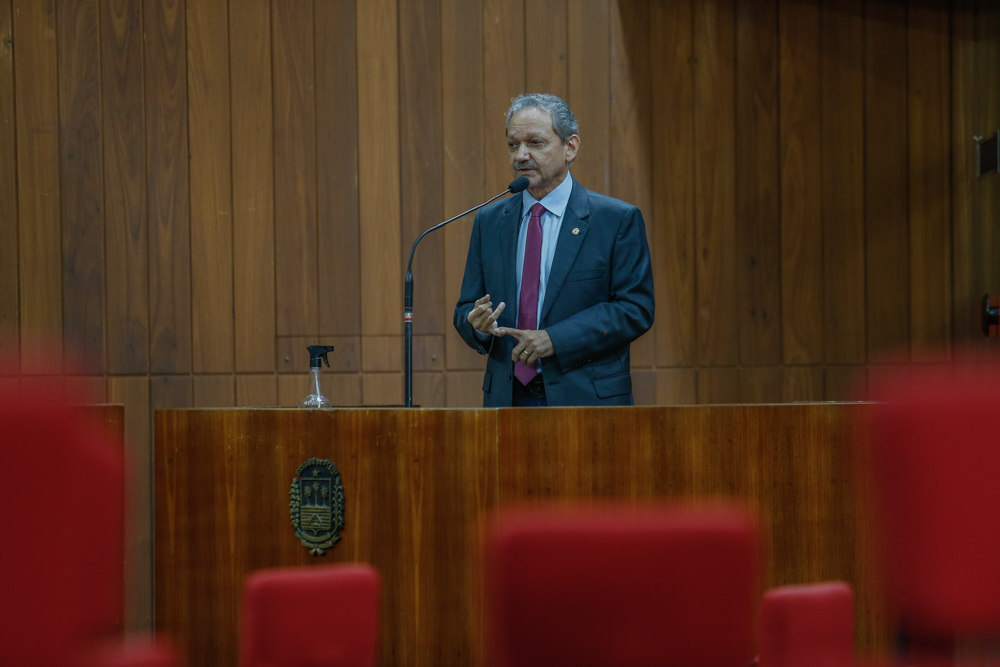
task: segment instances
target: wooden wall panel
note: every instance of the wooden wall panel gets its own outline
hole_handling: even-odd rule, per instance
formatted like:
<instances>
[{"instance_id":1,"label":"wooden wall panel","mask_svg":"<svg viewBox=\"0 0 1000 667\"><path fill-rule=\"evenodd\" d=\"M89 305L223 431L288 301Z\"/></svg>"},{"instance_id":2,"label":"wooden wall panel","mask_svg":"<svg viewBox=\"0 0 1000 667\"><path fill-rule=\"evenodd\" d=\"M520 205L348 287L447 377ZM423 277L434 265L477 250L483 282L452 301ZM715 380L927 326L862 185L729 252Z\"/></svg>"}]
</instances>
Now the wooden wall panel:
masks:
<instances>
[{"instance_id":1,"label":"wooden wall panel","mask_svg":"<svg viewBox=\"0 0 1000 667\"><path fill-rule=\"evenodd\" d=\"M233 375L216 375L201 374L193 376L193 387L192 406L200 408L224 408L236 406L235 384Z\"/></svg>"},{"instance_id":2,"label":"wooden wall panel","mask_svg":"<svg viewBox=\"0 0 1000 667\"><path fill-rule=\"evenodd\" d=\"M572 7L568 7L569 0L535 0L530 3L530 10L526 10L524 15L525 59L527 66L525 72L525 84L526 92L538 92L552 94L564 99L568 98L569 90L567 52L568 54L568 15L585 10L572 2Z\"/></svg>"},{"instance_id":3,"label":"wooden wall panel","mask_svg":"<svg viewBox=\"0 0 1000 667\"><path fill-rule=\"evenodd\" d=\"M141 374L149 371L149 281L146 158L146 133L144 111L144 61L142 4L140 0L103 0L100 8L102 85L105 259L107 371L114 374Z\"/></svg>"},{"instance_id":4,"label":"wooden wall panel","mask_svg":"<svg viewBox=\"0 0 1000 667\"><path fill-rule=\"evenodd\" d=\"M232 182L231 100L228 10L226 0L188 0L187 21L187 78L190 145L191 213L191 255L193 370L197 373L215 373L234 372L235 348L233 313L234 305Z\"/></svg>"},{"instance_id":5,"label":"wooden wall panel","mask_svg":"<svg viewBox=\"0 0 1000 667\"><path fill-rule=\"evenodd\" d=\"M696 228L696 303L697 361L700 366L734 366L738 358L736 235L735 204L735 14L732 0L694 0L693 35L695 65L693 130L695 157L694 179L695 185L694 215Z\"/></svg>"},{"instance_id":6,"label":"wooden wall panel","mask_svg":"<svg viewBox=\"0 0 1000 667\"><path fill-rule=\"evenodd\" d=\"M821 173L822 155L816 155L821 146L821 87L816 73L820 70L820 18L818 2L799 2L788 0L779 3L781 151L781 247L783 354L785 364L818 364L823 362L822 222L821 217Z\"/></svg>"},{"instance_id":7,"label":"wooden wall panel","mask_svg":"<svg viewBox=\"0 0 1000 667\"><path fill-rule=\"evenodd\" d=\"M495 142L499 126L487 127L484 118L483 37L483 10L481 1L441 0L442 124L448 131L442 133L442 146L445 157L442 166L443 215L451 217L480 203L485 180L484 131ZM471 216L443 228L444 260L444 303L442 316L444 320L446 367L449 371L485 368L485 360L467 345L458 335L452 323L455 305L458 301L473 221Z\"/></svg>"},{"instance_id":8,"label":"wooden wall panel","mask_svg":"<svg viewBox=\"0 0 1000 667\"><path fill-rule=\"evenodd\" d=\"M736 10L736 163L735 202L737 226L736 245L739 309L735 315L739 328L739 360L742 366L776 365L782 362L782 235L781 181L779 175L779 76L778 3L774 0L756 0L749 2L738 2Z\"/></svg>"},{"instance_id":9,"label":"wooden wall panel","mask_svg":"<svg viewBox=\"0 0 1000 667\"><path fill-rule=\"evenodd\" d=\"M652 142L650 36L650 6L641 0L620 0L611 6L611 89L613 102L611 108L611 195L636 206L647 215L652 215L652 157L648 148ZM630 352L632 368L649 368L654 365L655 323L652 329L632 343ZM647 240L653 249L657 248L655 228L646 222Z\"/></svg>"},{"instance_id":10,"label":"wooden wall panel","mask_svg":"<svg viewBox=\"0 0 1000 667\"><path fill-rule=\"evenodd\" d=\"M822 139L819 148L821 159L818 167L822 175L821 211L822 223L824 315L822 319L823 357L827 363L856 364L866 362L865 319L864 98L864 18L862 0L836 0L822 4L821 68L822 102Z\"/></svg>"},{"instance_id":11,"label":"wooden wall panel","mask_svg":"<svg viewBox=\"0 0 1000 667\"><path fill-rule=\"evenodd\" d=\"M272 39L270 4L268 0L247 0L229 7L232 162L232 194L235 367L236 372L271 372L275 370L272 357L276 328L275 276L274 147L273 106L262 101L272 99Z\"/></svg>"},{"instance_id":12,"label":"wooden wall panel","mask_svg":"<svg viewBox=\"0 0 1000 667\"><path fill-rule=\"evenodd\" d=\"M866 1L865 54L865 172L866 260L866 324L869 361L890 351L908 355L910 338L909 255L907 136L907 101L906 97L907 61L906 7L901 4L884 0Z\"/></svg>"},{"instance_id":13,"label":"wooden wall panel","mask_svg":"<svg viewBox=\"0 0 1000 667\"><path fill-rule=\"evenodd\" d=\"M656 229L650 252L656 257L654 271L657 322L655 340L657 366L693 366L696 362L696 266L695 189L694 104L693 1L685 0L669 4L653 3L650 11L653 124L652 130L653 210L647 214L647 223Z\"/></svg>"},{"instance_id":14,"label":"wooden wall panel","mask_svg":"<svg viewBox=\"0 0 1000 667\"><path fill-rule=\"evenodd\" d=\"M482 14L483 92L483 156L485 175L483 198L488 198L503 190L513 180L504 137L504 118L512 99L526 90L526 66L525 8L523 0L483 0Z\"/></svg>"},{"instance_id":15,"label":"wooden wall panel","mask_svg":"<svg viewBox=\"0 0 1000 667\"><path fill-rule=\"evenodd\" d=\"M20 286L18 277L19 261L17 190L16 172L17 168L15 109L11 0L0 0L0 154L6 158L0 161L0 376L18 373L20 369L19 358L20 347L18 338L19 320L19 296Z\"/></svg>"},{"instance_id":16,"label":"wooden wall panel","mask_svg":"<svg viewBox=\"0 0 1000 667\"><path fill-rule=\"evenodd\" d=\"M85 366L92 372L105 373L105 284L102 122L99 5L97 0L60 0L57 4L57 48L59 56L60 211L62 228L63 336L67 361L74 361L70 353L74 348L86 350Z\"/></svg>"},{"instance_id":17,"label":"wooden wall panel","mask_svg":"<svg viewBox=\"0 0 1000 667\"><path fill-rule=\"evenodd\" d=\"M150 371L158 373L178 373L191 371L192 340L191 335L190 227L185 10L184 0L154 0L145 4L143 10L145 74L145 94L149 243Z\"/></svg>"},{"instance_id":18,"label":"wooden wall panel","mask_svg":"<svg viewBox=\"0 0 1000 667\"><path fill-rule=\"evenodd\" d=\"M325 36L316 43L316 95L317 117L323 121L317 124L317 197L319 324L321 335L356 336L361 334L360 245L358 171L359 150L356 27L355 3L351 0L337 0L315 4L316 35Z\"/></svg>"},{"instance_id":19,"label":"wooden wall panel","mask_svg":"<svg viewBox=\"0 0 1000 667\"><path fill-rule=\"evenodd\" d=\"M374 0L357 4L358 80L365 83L358 89L358 136L364 138L366 148L359 152L360 259L361 273L362 335L402 334L403 314L402 292L403 274L398 264L401 256L400 203L400 130L398 21L396 0Z\"/></svg>"},{"instance_id":20,"label":"wooden wall panel","mask_svg":"<svg viewBox=\"0 0 1000 667\"><path fill-rule=\"evenodd\" d=\"M975 6L977 0L960 0L955 2L951 30L952 57L951 76L953 94L951 96L951 142L953 147L951 165L952 223L952 240L954 255L965 259L953 263L954 292L952 334L956 353L967 358L992 346L991 341L982 336L978 330L980 314L977 305L983 293L988 293L1000 275L990 276L983 269L996 254L991 251L1000 244L980 237L985 231L975 220L974 212L980 199L974 195L976 188L975 165L976 145L967 139L975 134L974 105L966 103L981 83L976 81Z\"/></svg>"},{"instance_id":21,"label":"wooden wall panel","mask_svg":"<svg viewBox=\"0 0 1000 667\"><path fill-rule=\"evenodd\" d=\"M441 5L435 0L420 3L402 2L399 6L399 90L400 136L419 140L402 142L400 146L401 232L400 267L406 267L415 240L423 231L445 219L440 183L443 176L442 125L441 101L442 93L441 22ZM413 334L445 334L444 274L440 271L444 258L444 240L439 231L422 238L413 261L414 293Z\"/></svg>"},{"instance_id":22,"label":"wooden wall panel","mask_svg":"<svg viewBox=\"0 0 1000 667\"><path fill-rule=\"evenodd\" d=\"M274 201L276 226L274 235L277 335L318 335L316 192L316 109L314 51L314 3L307 0L274 1L272 1L274 141Z\"/></svg>"},{"instance_id":23,"label":"wooden wall panel","mask_svg":"<svg viewBox=\"0 0 1000 667\"><path fill-rule=\"evenodd\" d=\"M278 405L278 398L277 377L272 374L264 374L260 375L236 375L236 407L272 407Z\"/></svg>"},{"instance_id":24,"label":"wooden wall panel","mask_svg":"<svg viewBox=\"0 0 1000 667\"><path fill-rule=\"evenodd\" d=\"M20 323L21 341L36 340L42 337L55 337L57 342L63 333L59 157L59 127L56 1L15 0L13 4L13 32L19 48L14 62L17 161ZM62 350L51 346L45 351L39 345L21 349L21 370L25 373L37 373L62 367Z\"/></svg>"},{"instance_id":25,"label":"wooden wall panel","mask_svg":"<svg viewBox=\"0 0 1000 667\"><path fill-rule=\"evenodd\" d=\"M581 148L573 168L573 177L589 189L606 194L610 192L610 145L611 123L610 119L611 97L610 4L611 0L574 0L566 16L567 24L566 64L568 84L566 100L576 116L581 131Z\"/></svg>"},{"instance_id":26,"label":"wooden wall panel","mask_svg":"<svg viewBox=\"0 0 1000 667\"><path fill-rule=\"evenodd\" d=\"M907 91L908 125L908 177L910 244L911 355L914 360L941 359L943 353L950 357L952 280L951 273L950 139L949 128L951 117L948 97L951 86L949 36L948 25L940 22L940 9L911 4L908 17L909 52Z\"/></svg>"}]
</instances>

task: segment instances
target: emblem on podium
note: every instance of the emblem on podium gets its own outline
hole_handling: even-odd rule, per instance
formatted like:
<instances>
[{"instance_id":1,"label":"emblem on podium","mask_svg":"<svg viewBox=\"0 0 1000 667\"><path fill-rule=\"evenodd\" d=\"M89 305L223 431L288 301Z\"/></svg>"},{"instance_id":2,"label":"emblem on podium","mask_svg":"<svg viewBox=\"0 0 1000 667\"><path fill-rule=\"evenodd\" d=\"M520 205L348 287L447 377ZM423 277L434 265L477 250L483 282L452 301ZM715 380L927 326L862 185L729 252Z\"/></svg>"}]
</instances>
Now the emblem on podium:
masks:
<instances>
[{"instance_id":1,"label":"emblem on podium","mask_svg":"<svg viewBox=\"0 0 1000 667\"><path fill-rule=\"evenodd\" d=\"M295 535L313 556L321 556L340 539L339 531L344 529L344 493L340 473L333 463L325 459L313 458L304 462L298 469L290 490L290 508L291 522L296 530Z\"/></svg>"}]
</instances>

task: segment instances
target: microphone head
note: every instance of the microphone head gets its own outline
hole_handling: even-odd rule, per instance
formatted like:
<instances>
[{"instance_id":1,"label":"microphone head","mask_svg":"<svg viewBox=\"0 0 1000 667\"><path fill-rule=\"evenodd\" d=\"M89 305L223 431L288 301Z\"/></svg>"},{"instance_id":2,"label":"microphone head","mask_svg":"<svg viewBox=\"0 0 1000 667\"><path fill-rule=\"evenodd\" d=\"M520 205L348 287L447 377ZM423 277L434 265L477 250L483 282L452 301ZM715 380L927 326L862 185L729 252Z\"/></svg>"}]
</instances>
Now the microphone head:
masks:
<instances>
[{"instance_id":1,"label":"microphone head","mask_svg":"<svg viewBox=\"0 0 1000 667\"><path fill-rule=\"evenodd\" d=\"M526 176L522 176L513 180L508 187L508 191L512 193L519 193L523 191L528 188L529 184L529 180Z\"/></svg>"}]
</instances>

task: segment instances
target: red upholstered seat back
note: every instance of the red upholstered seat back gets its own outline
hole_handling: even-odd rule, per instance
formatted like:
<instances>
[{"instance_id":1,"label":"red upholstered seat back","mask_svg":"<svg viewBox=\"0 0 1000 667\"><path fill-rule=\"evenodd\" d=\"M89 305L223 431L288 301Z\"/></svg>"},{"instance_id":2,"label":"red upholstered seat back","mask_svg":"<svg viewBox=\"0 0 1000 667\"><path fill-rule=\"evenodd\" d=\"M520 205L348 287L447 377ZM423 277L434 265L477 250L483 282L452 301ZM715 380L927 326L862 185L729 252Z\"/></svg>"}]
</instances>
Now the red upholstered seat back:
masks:
<instances>
[{"instance_id":1,"label":"red upholstered seat back","mask_svg":"<svg viewBox=\"0 0 1000 667\"><path fill-rule=\"evenodd\" d=\"M379 579L377 572L368 565L330 565L304 568L263 570L250 575L245 584L243 605L241 666L246 667L369 667L374 664L376 652Z\"/></svg>"},{"instance_id":2,"label":"red upholstered seat back","mask_svg":"<svg viewBox=\"0 0 1000 667\"><path fill-rule=\"evenodd\" d=\"M1000 635L1000 376L977 374L959 369L917 370L883 382L873 390L873 398L882 402L871 409L871 462L881 519L876 536L882 542L884 558L882 571L893 610L909 633L943 636Z\"/></svg>"},{"instance_id":3,"label":"red upholstered seat back","mask_svg":"<svg viewBox=\"0 0 1000 667\"><path fill-rule=\"evenodd\" d=\"M758 546L754 524L744 511L719 509L698 511L665 508L637 510L545 511L507 515L497 523L487 543L487 597L492 655L500 667L616 666L745 667L753 655L752 616L758 590Z\"/></svg>"},{"instance_id":4,"label":"red upholstered seat back","mask_svg":"<svg viewBox=\"0 0 1000 667\"><path fill-rule=\"evenodd\" d=\"M123 612L123 453L88 429L80 416L52 395L0 395L0 665L41 667L67 664L82 647L120 631Z\"/></svg>"},{"instance_id":5,"label":"red upholstered seat back","mask_svg":"<svg viewBox=\"0 0 1000 667\"><path fill-rule=\"evenodd\" d=\"M760 666L767 667L854 667L854 627L853 596L849 585L842 582L827 582L815 584L774 588L765 593L760 606L759 620L760 634Z\"/></svg>"}]
</instances>

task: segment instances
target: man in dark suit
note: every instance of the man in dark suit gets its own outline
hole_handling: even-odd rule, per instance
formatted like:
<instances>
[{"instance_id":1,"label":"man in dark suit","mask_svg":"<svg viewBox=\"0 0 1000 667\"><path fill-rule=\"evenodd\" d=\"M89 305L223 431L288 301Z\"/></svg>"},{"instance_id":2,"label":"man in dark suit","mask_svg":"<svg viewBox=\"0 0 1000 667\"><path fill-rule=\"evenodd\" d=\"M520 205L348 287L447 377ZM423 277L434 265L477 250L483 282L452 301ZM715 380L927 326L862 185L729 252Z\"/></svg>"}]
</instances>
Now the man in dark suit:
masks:
<instances>
[{"instance_id":1,"label":"man in dark suit","mask_svg":"<svg viewBox=\"0 0 1000 667\"><path fill-rule=\"evenodd\" d=\"M569 172L580 146L576 119L564 101L552 95L533 94L516 97L507 115L507 136L510 164L515 177L526 176L530 182L525 192L482 208L475 219L459 302L453 320L464 340L481 354L489 355L483 386L485 407L548 405L632 405L629 345L652 326L654 314L653 278L642 213L634 206L587 190L573 180Z\"/></svg>"}]
</instances>

